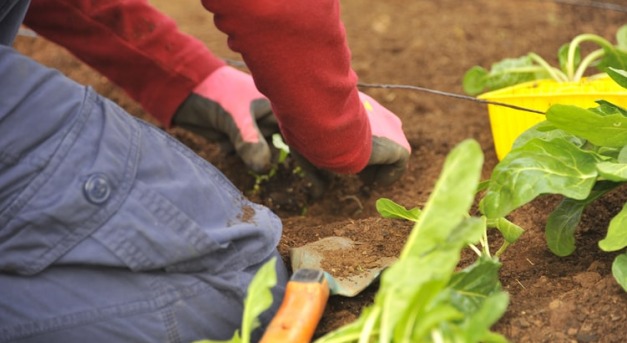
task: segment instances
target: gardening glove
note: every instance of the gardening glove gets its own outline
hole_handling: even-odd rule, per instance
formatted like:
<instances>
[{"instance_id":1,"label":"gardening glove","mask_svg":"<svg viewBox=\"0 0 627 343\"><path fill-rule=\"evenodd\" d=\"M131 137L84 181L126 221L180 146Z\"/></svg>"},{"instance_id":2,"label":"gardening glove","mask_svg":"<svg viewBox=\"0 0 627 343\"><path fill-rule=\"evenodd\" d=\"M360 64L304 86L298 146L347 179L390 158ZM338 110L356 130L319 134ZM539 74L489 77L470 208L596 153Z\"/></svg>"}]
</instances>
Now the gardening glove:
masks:
<instances>
[{"instance_id":1,"label":"gardening glove","mask_svg":"<svg viewBox=\"0 0 627 343\"><path fill-rule=\"evenodd\" d=\"M234 148L237 154L249 168L256 172L265 172L271 168L271 151L264 136L268 137L274 133L278 132L278 124L272 112L270 103L256 88L250 75L228 66L224 66L217 69L198 85L178 109L173 118L173 124L199 134L212 141L224 143L228 146Z\"/></svg>"},{"instance_id":2,"label":"gardening glove","mask_svg":"<svg viewBox=\"0 0 627 343\"><path fill-rule=\"evenodd\" d=\"M402 129L402 122L397 116L366 94L359 92L360 99L366 110L370 124L372 135L372 150L370 158L366 167L358 174L364 183L378 185L387 186L398 180L402 175L406 169L409 158L411 152L411 148L406 138Z\"/></svg>"},{"instance_id":3,"label":"gardening glove","mask_svg":"<svg viewBox=\"0 0 627 343\"><path fill-rule=\"evenodd\" d=\"M367 113L372 133L372 151L367 165L358 175L364 184L387 186L398 180L406 169L410 154L411 148L402 130L402 124L399 118L366 94L359 92L360 99ZM311 182L311 195L314 199L320 197L326 190L333 176L331 172L317 168L296 151L292 150L291 154Z\"/></svg>"}]
</instances>

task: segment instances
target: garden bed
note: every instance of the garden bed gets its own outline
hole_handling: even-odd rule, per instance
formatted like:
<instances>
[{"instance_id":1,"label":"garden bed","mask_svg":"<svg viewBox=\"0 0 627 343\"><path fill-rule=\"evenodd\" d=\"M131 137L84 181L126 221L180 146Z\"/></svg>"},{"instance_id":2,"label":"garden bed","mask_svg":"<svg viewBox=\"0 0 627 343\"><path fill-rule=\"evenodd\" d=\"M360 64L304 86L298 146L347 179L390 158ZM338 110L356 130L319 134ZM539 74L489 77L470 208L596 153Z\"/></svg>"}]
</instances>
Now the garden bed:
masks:
<instances>
[{"instance_id":1,"label":"garden bed","mask_svg":"<svg viewBox=\"0 0 627 343\"><path fill-rule=\"evenodd\" d=\"M461 80L466 70L473 65L488 65L494 61L534 51L543 56L552 56L562 43L583 32L595 33L612 40L618 27L625 24L627 16L621 12L542 1L429 1L403 0L370 2L342 0L342 8L355 69L363 82L415 85L462 94ZM364 90L400 116L413 151L408 171L398 183L386 189L369 189L352 176L339 176L334 179L330 190L322 199L310 201L299 179L282 177L279 184L267 183L259 194L250 194L254 180L235 156L224 153L216 146L180 129L174 129L170 132L219 168L244 192L254 200L273 208L284 221L285 230L279 249L287 260L287 249L330 235L343 235L354 237L378 247L368 253L399 251L404 239L390 239L409 233L407 224L389 219L381 219L373 207L377 198L386 197L407 207L422 206L427 199L450 149L467 137L479 141L485 155L484 178L488 178L497 160L492 143L487 111L483 105L405 90ZM536 200L507 217L527 230L502 257L501 281L511 298L507 313L493 328L515 342L621 342L627 335L627 296L611 276L611 264L615 255L601 251L596 243L604 236L609 221L627 199L626 191L622 187L596 203L585 212L577 237L577 249L573 255L563 258L555 256L546 248L543 228L547 215L560 199L553 196ZM40 38L19 37L16 43L17 48L48 65L56 67L81 83L92 85L96 90L114 100L136 116L150 120L137 104L127 98L119 89L59 48ZM160 0L152 2L174 17L184 30L202 39L217 55L235 59L239 58L225 47L225 36L214 29L210 14L203 12L197 0L173 2ZM356 318L362 308L371 302L376 289L376 284L355 298L332 297L318 330L322 334Z\"/></svg>"}]
</instances>

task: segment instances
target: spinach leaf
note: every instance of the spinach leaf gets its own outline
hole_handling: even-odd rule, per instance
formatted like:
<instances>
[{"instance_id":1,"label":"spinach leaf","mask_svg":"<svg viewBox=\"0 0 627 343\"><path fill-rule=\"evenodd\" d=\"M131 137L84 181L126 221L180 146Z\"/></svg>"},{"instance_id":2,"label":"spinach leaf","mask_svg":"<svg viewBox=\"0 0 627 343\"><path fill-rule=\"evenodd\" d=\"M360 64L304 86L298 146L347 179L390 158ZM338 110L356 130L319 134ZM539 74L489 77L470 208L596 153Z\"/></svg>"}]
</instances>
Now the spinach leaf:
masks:
<instances>
[{"instance_id":1,"label":"spinach leaf","mask_svg":"<svg viewBox=\"0 0 627 343\"><path fill-rule=\"evenodd\" d=\"M529 56L523 56L518 58L508 58L493 64L489 72L480 66L475 66L469 69L464 76L463 82L464 91L468 94L475 95L479 94L486 89L493 90L502 88L525 82L549 77L549 74L541 67L535 64L533 59Z\"/></svg>"},{"instance_id":2,"label":"spinach leaf","mask_svg":"<svg viewBox=\"0 0 627 343\"><path fill-rule=\"evenodd\" d=\"M597 159L595 154L578 148L565 139L555 139L548 142L537 138L529 141L522 146L511 151L493 170L490 186L481 202L481 209L488 218L494 218L503 217L515 209L529 202L542 194L561 194L572 199L586 199L597 179L596 163Z\"/></svg>"},{"instance_id":3,"label":"spinach leaf","mask_svg":"<svg viewBox=\"0 0 627 343\"><path fill-rule=\"evenodd\" d=\"M387 198L379 198L375 204L377 210L380 215L385 218L398 219L404 219L412 221L417 221L419 217L421 212L419 208L413 208L409 210Z\"/></svg>"},{"instance_id":4,"label":"spinach leaf","mask_svg":"<svg viewBox=\"0 0 627 343\"><path fill-rule=\"evenodd\" d=\"M607 71L608 75L616 82L621 86L624 88L627 88L627 70L623 70L609 67ZM627 33L627 26L624 28L626 28L625 32Z\"/></svg>"},{"instance_id":5,"label":"spinach leaf","mask_svg":"<svg viewBox=\"0 0 627 343\"><path fill-rule=\"evenodd\" d=\"M581 218L582 213L587 206L604 195L619 185L612 182L600 182L595 185L588 198L581 200L570 199L568 198L564 199L548 217L545 229L545 235L548 247L552 252L558 256L569 256L575 249L575 232Z\"/></svg>"},{"instance_id":6,"label":"spinach leaf","mask_svg":"<svg viewBox=\"0 0 627 343\"><path fill-rule=\"evenodd\" d=\"M617 215L613 217L609 225L607 235L603 240L599 241L599 246L602 250L607 251L616 251L621 249L627 247L627 203L625 203L621 211Z\"/></svg>"},{"instance_id":7,"label":"spinach leaf","mask_svg":"<svg viewBox=\"0 0 627 343\"><path fill-rule=\"evenodd\" d=\"M617 256L614 261L612 265L612 273L617 282L620 284L623 289L627 292L627 254L622 254Z\"/></svg>"},{"instance_id":8,"label":"spinach leaf","mask_svg":"<svg viewBox=\"0 0 627 343\"><path fill-rule=\"evenodd\" d=\"M598 146L613 147L622 147L627 145L627 118L621 113L602 115L597 112L570 105L565 105L557 104L550 107L546 115L549 121L559 128L581 137Z\"/></svg>"}]
</instances>

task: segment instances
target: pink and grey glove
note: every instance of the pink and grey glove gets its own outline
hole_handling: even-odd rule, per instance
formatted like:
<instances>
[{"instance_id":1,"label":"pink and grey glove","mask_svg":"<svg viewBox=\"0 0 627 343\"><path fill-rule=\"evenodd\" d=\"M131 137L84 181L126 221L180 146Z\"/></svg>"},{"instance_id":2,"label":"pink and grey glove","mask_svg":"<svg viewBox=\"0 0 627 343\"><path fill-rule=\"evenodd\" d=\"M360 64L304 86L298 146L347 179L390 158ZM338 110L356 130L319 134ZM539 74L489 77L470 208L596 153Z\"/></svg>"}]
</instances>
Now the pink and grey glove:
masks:
<instances>
[{"instance_id":1,"label":"pink and grey glove","mask_svg":"<svg viewBox=\"0 0 627 343\"><path fill-rule=\"evenodd\" d=\"M366 94L359 92L359 97L367 113L371 129L372 139L372 151L367 165L359 174L361 180L366 184L387 186L398 180L406 169L410 154L411 148L404 134L401 121L397 116ZM296 151L292 150L292 154L311 182L311 196L316 199L323 195L333 174L328 171L317 168Z\"/></svg>"},{"instance_id":2,"label":"pink and grey glove","mask_svg":"<svg viewBox=\"0 0 627 343\"><path fill-rule=\"evenodd\" d=\"M267 171L271 165L271 151L265 138L278 131L278 125L271 109L270 102L256 88L251 76L229 66L224 66L217 69L198 85L178 109L171 123L201 135L212 141L222 142L227 141L247 166L254 171L259 172Z\"/></svg>"},{"instance_id":3,"label":"pink and grey glove","mask_svg":"<svg viewBox=\"0 0 627 343\"><path fill-rule=\"evenodd\" d=\"M411 150L411 148L404 134L401 121L397 116L366 94L359 92L359 97L366 110L370 124L372 135L372 152L366 168L362 170L359 174L362 180L367 183L371 183L383 185L388 185L399 179L406 169Z\"/></svg>"}]
</instances>

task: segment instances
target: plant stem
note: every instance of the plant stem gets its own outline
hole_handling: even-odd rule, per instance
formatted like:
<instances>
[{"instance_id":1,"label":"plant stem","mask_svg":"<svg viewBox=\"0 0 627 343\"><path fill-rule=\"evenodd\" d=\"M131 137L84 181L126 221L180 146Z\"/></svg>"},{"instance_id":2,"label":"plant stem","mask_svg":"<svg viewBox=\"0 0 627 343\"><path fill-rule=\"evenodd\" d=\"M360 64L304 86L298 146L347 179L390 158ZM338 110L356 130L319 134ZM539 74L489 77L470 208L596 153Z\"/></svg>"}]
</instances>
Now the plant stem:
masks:
<instances>
[{"instance_id":1,"label":"plant stem","mask_svg":"<svg viewBox=\"0 0 627 343\"><path fill-rule=\"evenodd\" d=\"M506 241L504 241L504 242L498 250L494 255L494 257L499 258L505 250L509 247L510 243Z\"/></svg>"},{"instance_id":2,"label":"plant stem","mask_svg":"<svg viewBox=\"0 0 627 343\"><path fill-rule=\"evenodd\" d=\"M489 257L491 257L489 242L487 234L487 230L484 230L483 236L480 242L482 242L481 243L483 250L483 254Z\"/></svg>"},{"instance_id":3,"label":"plant stem","mask_svg":"<svg viewBox=\"0 0 627 343\"><path fill-rule=\"evenodd\" d=\"M605 52L604 49L598 49L591 53L582 61L574 75L573 80L574 81L580 81L583 76L584 73L589 66L595 61L600 58L604 56Z\"/></svg>"},{"instance_id":4,"label":"plant stem","mask_svg":"<svg viewBox=\"0 0 627 343\"><path fill-rule=\"evenodd\" d=\"M471 249L472 250L477 254L478 257L482 256L482 252L474 245L472 244L468 244L468 245Z\"/></svg>"},{"instance_id":5,"label":"plant stem","mask_svg":"<svg viewBox=\"0 0 627 343\"><path fill-rule=\"evenodd\" d=\"M575 57L577 49L583 42L588 41L595 43L599 45L605 49L613 50L614 46L608 41L602 37L594 34L582 34L575 37L572 41L569 47L566 66L567 71L567 75L570 80L574 80L575 74Z\"/></svg>"},{"instance_id":6,"label":"plant stem","mask_svg":"<svg viewBox=\"0 0 627 343\"><path fill-rule=\"evenodd\" d=\"M564 82L568 79L566 75L561 71L549 65L547 61L540 56L532 52L527 55L533 60L533 61L540 65L543 69L547 71L551 77L553 79L559 82Z\"/></svg>"}]
</instances>

